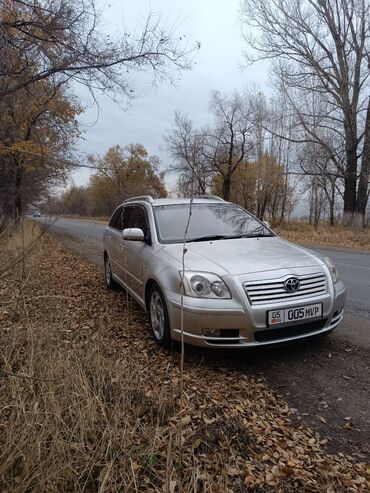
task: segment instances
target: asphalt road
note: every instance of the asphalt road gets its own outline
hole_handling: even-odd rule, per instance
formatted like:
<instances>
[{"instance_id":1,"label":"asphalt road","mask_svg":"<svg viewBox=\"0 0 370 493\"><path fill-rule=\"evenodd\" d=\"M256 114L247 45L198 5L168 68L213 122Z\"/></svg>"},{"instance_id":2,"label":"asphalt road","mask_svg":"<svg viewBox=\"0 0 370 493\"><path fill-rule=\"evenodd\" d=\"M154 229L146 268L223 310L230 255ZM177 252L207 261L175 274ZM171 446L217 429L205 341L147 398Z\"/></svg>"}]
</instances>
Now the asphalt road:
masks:
<instances>
[{"instance_id":1,"label":"asphalt road","mask_svg":"<svg viewBox=\"0 0 370 493\"><path fill-rule=\"evenodd\" d=\"M370 348L370 254L365 252L330 248L311 248L314 250L332 258L348 288L348 295L346 307L346 321L337 332L350 342ZM74 219L60 218L54 219L43 217L38 220L48 225L51 231L58 233L67 234L89 243L91 248L96 250L97 255L101 250L101 243L104 230L105 224L91 221Z\"/></svg>"}]
</instances>

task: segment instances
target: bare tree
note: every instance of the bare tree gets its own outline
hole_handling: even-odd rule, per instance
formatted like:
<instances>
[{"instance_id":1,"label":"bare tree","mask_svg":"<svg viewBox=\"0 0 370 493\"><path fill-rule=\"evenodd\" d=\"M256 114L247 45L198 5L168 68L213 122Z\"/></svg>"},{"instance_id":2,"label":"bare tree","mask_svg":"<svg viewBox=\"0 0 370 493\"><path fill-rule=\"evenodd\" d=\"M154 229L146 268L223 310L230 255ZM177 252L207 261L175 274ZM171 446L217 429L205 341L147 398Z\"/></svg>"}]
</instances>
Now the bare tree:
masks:
<instances>
[{"instance_id":1,"label":"bare tree","mask_svg":"<svg viewBox=\"0 0 370 493\"><path fill-rule=\"evenodd\" d=\"M194 193L199 194L205 194L209 187L213 172L204 156L205 136L203 130L194 129L193 124L189 117L180 114L176 111L175 116L174 128L165 137L166 146L169 153L174 161L169 167L169 171L179 173L178 187L181 194L186 194Z\"/></svg>"},{"instance_id":2,"label":"bare tree","mask_svg":"<svg viewBox=\"0 0 370 493\"><path fill-rule=\"evenodd\" d=\"M208 162L211 169L222 178L223 183L222 188L223 197L226 201L230 199L231 181L233 175L243 161L246 161L255 145L252 138L252 132L254 128L251 107L247 98L235 93L231 96L223 95L217 91L212 94L210 107L215 119L215 125L207 129L205 136L204 155Z\"/></svg>"},{"instance_id":3,"label":"bare tree","mask_svg":"<svg viewBox=\"0 0 370 493\"><path fill-rule=\"evenodd\" d=\"M364 114L369 96L369 73L366 56L370 51L370 4L364 0L243 0L243 22L253 29L245 33L245 38L254 52L247 55L250 61L258 59L274 59L276 71L290 93L294 90L300 91L302 120L306 125L306 137L296 136L296 141L324 144L318 135L313 131L309 116L304 114L303 105L305 95L313 92L325 103L327 110L326 117L320 125L336 130L342 134L345 153L344 184L344 223L359 223L363 224L366 206L364 199L368 194L367 165L367 159L360 161L362 151ZM362 186L357 187L359 173L362 178ZM361 170L357 172L361 162ZM256 28L259 34L255 36Z\"/></svg>"},{"instance_id":4,"label":"bare tree","mask_svg":"<svg viewBox=\"0 0 370 493\"><path fill-rule=\"evenodd\" d=\"M292 211L292 205L293 203L291 189L291 170L294 166L295 160L295 151L294 146L291 140L292 130L295 121L287 110L287 101L283 94L279 92L278 97L275 96L272 105L272 112L274 113L275 129L272 130L271 137L270 154L275 155L279 163L283 166L284 172L284 189L282 199L280 214L280 223L282 223L287 215L289 216Z\"/></svg>"},{"instance_id":5,"label":"bare tree","mask_svg":"<svg viewBox=\"0 0 370 493\"><path fill-rule=\"evenodd\" d=\"M175 127L165 138L169 152L176 162L170 166L170 170L179 171L180 177L179 184L182 190L205 193L216 176L220 177L222 181L222 194L224 199L230 200L231 180L233 175L243 161L245 161L255 144L252 137L254 127L251 108L248 98L237 93L227 96L216 91L211 95L210 108L214 117L214 124L200 130L194 129L190 119L177 113L175 117Z\"/></svg>"},{"instance_id":6,"label":"bare tree","mask_svg":"<svg viewBox=\"0 0 370 493\"><path fill-rule=\"evenodd\" d=\"M98 11L96 0L8 0L4 0L0 8L0 96L13 93L38 81L57 76L59 80L67 82L73 80L88 87L92 91L97 90L133 97L134 87L131 73L151 69L157 79L172 79L173 69L183 70L190 68L189 54L193 50L188 47L185 38L175 32L175 28L168 28L162 24L159 16L149 13L139 34L126 32L120 36L115 36L105 31L102 22L102 13Z\"/></svg>"},{"instance_id":7,"label":"bare tree","mask_svg":"<svg viewBox=\"0 0 370 493\"><path fill-rule=\"evenodd\" d=\"M341 130L326 124L328 109L324 101L313 92L306 97L304 109L298 108L296 103L290 98L297 123L300 128L300 135L303 135L306 142L299 145L298 160L301 169L308 178L311 190L311 206L316 212L309 217L315 217L313 222L317 227L321 214L328 202L330 225L334 225L334 216L336 203L343 200L343 189L345 173L346 155L344 144L344 137ZM310 138L314 135L315 139Z\"/></svg>"},{"instance_id":8,"label":"bare tree","mask_svg":"<svg viewBox=\"0 0 370 493\"><path fill-rule=\"evenodd\" d=\"M227 200L233 200L252 210L262 219L267 212L276 223L278 213L280 221L291 212L293 195L288 173L290 150L290 142L282 137L278 138L267 129L271 111L262 92L249 90L241 94L223 95L218 92L212 94L210 108L214 116L214 123L207 128L196 129L188 117L176 113L174 127L165 138L168 150L174 161L168 169L179 173L178 188L182 194L203 193L209 190L222 196ZM279 133L284 133L286 129L280 128L287 124L287 119L280 116ZM285 162L279 162L284 158ZM284 144L286 148L283 153Z\"/></svg>"}]
</instances>

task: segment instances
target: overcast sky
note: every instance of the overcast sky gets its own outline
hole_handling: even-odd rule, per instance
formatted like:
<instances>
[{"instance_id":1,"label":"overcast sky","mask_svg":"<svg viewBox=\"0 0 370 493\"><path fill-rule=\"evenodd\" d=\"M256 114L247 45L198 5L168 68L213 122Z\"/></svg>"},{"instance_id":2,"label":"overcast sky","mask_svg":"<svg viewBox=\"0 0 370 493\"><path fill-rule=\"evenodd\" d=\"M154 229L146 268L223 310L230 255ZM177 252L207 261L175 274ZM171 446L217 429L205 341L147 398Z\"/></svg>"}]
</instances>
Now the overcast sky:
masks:
<instances>
[{"instance_id":1,"label":"overcast sky","mask_svg":"<svg viewBox=\"0 0 370 493\"><path fill-rule=\"evenodd\" d=\"M78 147L81 154L92 153L104 154L110 146L118 144L123 146L132 143L142 143L151 154L159 155L164 168L170 160L164 149L163 135L171 128L176 110L189 115L197 125L206 124L210 119L208 107L211 90L229 92L253 84L265 90L267 78L267 69L265 64L259 64L242 71L244 46L240 31L239 16L240 0L153 0L149 2L145 0L112 0L107 7L104 16L107 27L115 31L122 30L123 24L129 30L134 30L147 14L149 10L162 14L163 21L170 26L181 20L178 32L191 38L192 42L200 41L201 47L195 56L196 65L191 71L183 73L175 87L167 84L154 88L145 75L139 73L135 79L135 89L139 95L128 108L124 109L105 97L98 97L100 109L91 105L91 101L85 93L80 93L82 103L88 108L80 118L85 134ZM89 171L85 169L74 173L74 182L79 185L87 184ZM174 188L176 178L168 176L165 181L170 189Z\"/></svg>"}]
</instances>

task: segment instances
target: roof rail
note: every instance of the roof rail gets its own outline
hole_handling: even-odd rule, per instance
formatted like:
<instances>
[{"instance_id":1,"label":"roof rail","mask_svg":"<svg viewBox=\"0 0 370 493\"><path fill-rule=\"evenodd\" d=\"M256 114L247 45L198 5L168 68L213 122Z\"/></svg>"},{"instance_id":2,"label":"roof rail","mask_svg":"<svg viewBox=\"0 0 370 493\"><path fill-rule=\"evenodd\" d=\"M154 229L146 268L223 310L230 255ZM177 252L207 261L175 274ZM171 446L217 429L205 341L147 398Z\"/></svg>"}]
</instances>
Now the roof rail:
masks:
<instances>
[{"instance_id":1,"label":"roof rail","mask_svg":"<svg viewBox=\"0 0 370 493\"><path fill-rule=\"evenodd\" d=\"M194 196L193 198L198 199L208 199L213 200L223 201L225 200L215 195L207 194L203 195Z\"/></svg>"},{"instance_id":2,"label":"roof rail","mask_svg":"<svg viewBox=\"0 0 370 493\"><path fill-rule=\"evenodd\" d=\"M133 201L140 201L153 202L153 200L152 196L148 195L141 195L143 196L138 196L129 198L124 201L124 203L130 202Z\"/></svg>"}]
</instances>

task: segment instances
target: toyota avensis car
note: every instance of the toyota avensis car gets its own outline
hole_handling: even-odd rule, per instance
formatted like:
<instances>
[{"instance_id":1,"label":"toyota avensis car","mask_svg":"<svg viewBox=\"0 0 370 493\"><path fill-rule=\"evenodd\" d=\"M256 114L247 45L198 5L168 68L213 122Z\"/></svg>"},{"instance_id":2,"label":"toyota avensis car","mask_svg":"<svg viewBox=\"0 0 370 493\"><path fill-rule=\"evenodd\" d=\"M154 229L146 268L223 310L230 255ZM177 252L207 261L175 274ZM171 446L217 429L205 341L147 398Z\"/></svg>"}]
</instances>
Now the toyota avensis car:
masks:
<instances>
[{"instance_id":1,"label":"toyota avensis car","mask_svg":"<svg viewBox=\"0 0 370 493\"><path fill-rule=\"evenodd\" d=\"M181 340L181 298L183 292L183 334L185 343L206 347L231 348L253 347L291 341L331 332L342 320L346 294L346 288L331 260L279 238L267 225L239 206L213 196L207 196L191 199L153 199L148 195L127 200L116 209L104 234L105 279L108 288L120 283L148 312L154 338L160 345L167 346L174 340ZM192 211L185 238L184 270L182 264L184 235L189 218L190 206Z\"/></svg>"}]
</instances>

